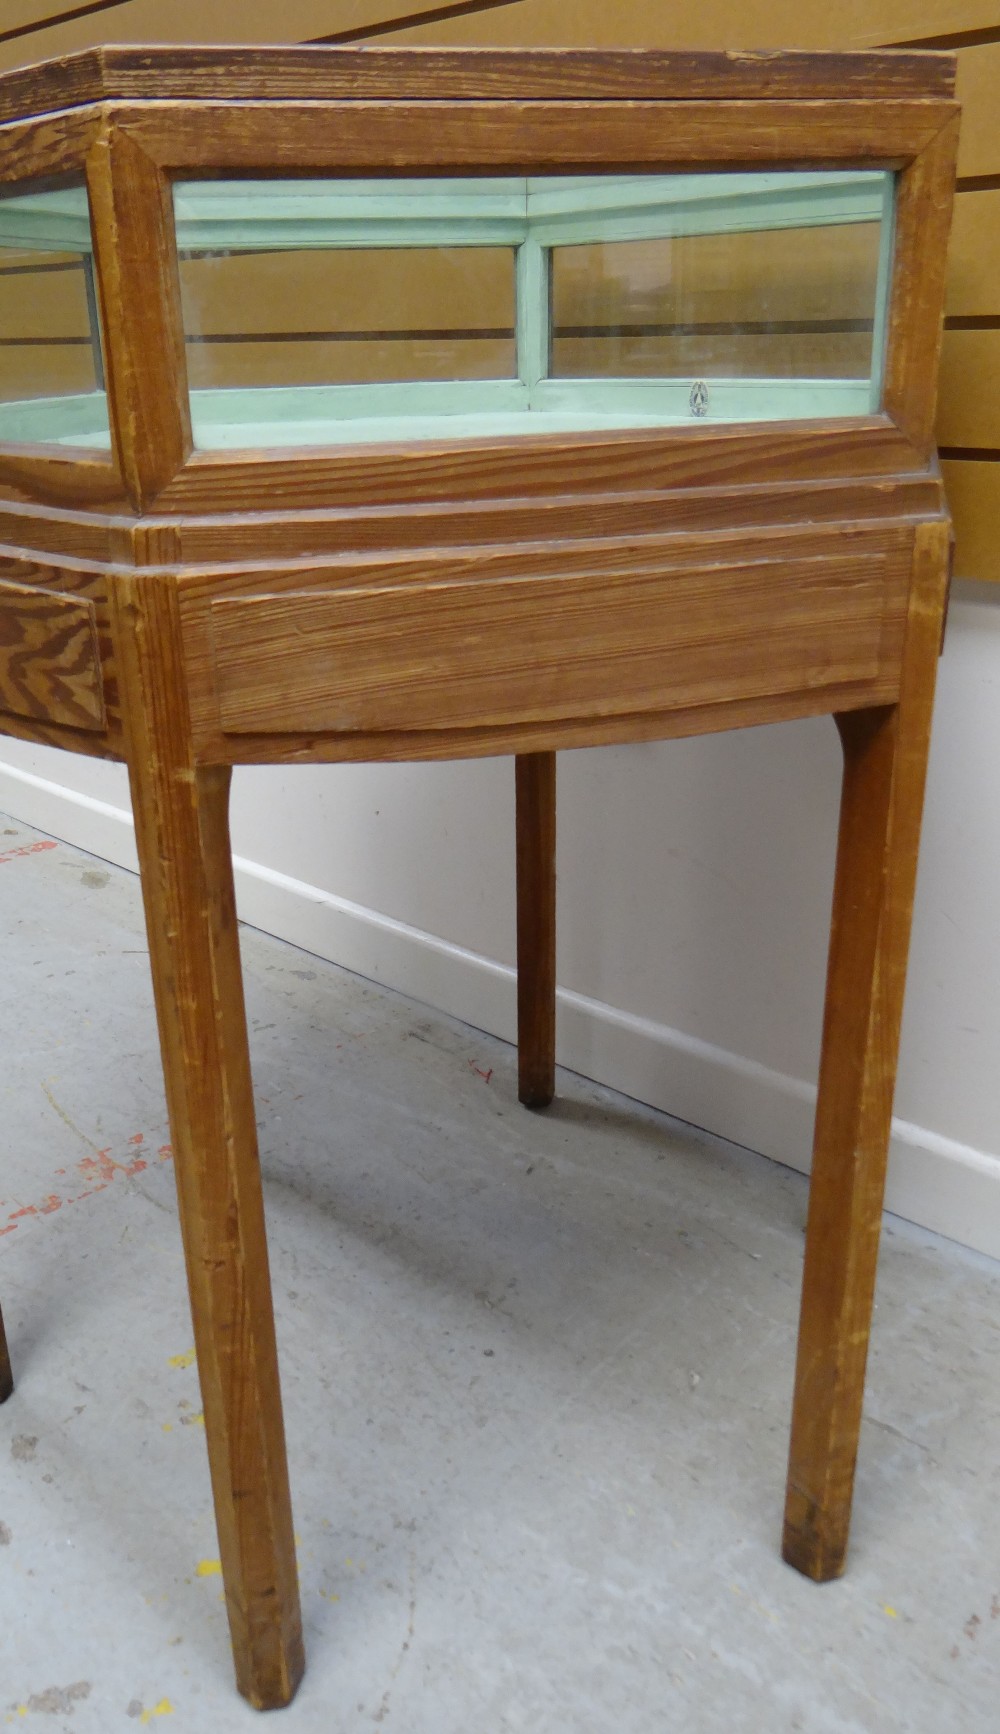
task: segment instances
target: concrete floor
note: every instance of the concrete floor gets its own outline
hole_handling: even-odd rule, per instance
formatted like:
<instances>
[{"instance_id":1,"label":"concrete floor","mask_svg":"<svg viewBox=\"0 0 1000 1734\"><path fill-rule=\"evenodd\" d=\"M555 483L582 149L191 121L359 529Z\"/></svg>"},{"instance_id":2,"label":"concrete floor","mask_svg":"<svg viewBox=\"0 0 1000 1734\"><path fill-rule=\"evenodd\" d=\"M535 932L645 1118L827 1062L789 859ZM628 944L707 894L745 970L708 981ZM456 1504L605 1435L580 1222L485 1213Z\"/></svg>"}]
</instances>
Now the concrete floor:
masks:
<instances>
[{"instance_id":1,"label":"concrete floor","mask_svg":"<svg viewBox=\"0 0 1000 1734\"><path fill-rule=\"evenodd\" d=\"M778 1546L806 1188L799 1176L564 1073L551 1111L532 1116L517 1106L511 1048L252 931L245 947L309 1665L300 1696L278 1725L299 1734L382 1727L408 1734L639 1734L655 1731L992 1731L1000 1684L1000 1388L997 1373L1000 1267L890 1219L887 1223L850 1567L842 1582L817 1588L781 1564ZM19 1386L0 1416L0 1723L89 1734L162 1724L169 1734L223 1734L256 1724L232 1684L136 880L78 852L37 835L0 818L0 898L3 910L0 1281Z\"/></svg>"}]
</instances>

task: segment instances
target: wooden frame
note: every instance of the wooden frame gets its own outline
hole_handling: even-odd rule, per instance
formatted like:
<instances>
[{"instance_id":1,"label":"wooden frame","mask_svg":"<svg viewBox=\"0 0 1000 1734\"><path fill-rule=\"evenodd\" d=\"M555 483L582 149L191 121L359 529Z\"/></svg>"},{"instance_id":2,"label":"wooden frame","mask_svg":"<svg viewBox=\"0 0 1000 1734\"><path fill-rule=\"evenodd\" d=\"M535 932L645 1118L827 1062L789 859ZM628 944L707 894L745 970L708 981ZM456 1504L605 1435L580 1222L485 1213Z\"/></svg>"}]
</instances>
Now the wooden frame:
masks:
<instances>
[{"instance_id":1,"label":"wooden frame","mask_svg":"<svg viewBox=\"0 0 1000 1734\"><path fill-rule=\"evenodd\" d=\"M859 1424L932 697L948 579L949 524L930 439L957 132L952 58L940 55L708 55L332 50L105 50L0 78L0 180L87 178L113 440L110 457L71 448L0 446L0 730L129 763L223 1569L239 1687L259 1707L288 1702L304 1665L227 828L228 781L234 763L516 755L520 1096L543 1108L555 1088L555 751L570 746L659 738L832 713L844 742L845 772L784 1543L785 1558L814 1578L843 1569ZM170 182L232 175L491 175L761 166L887 169L898 176L883 398L878 410L832 419L430 439L356 447L218 452L193 450ZM0 1399L11 1385L0 1327Z\"/></svg>"}]
</instances>

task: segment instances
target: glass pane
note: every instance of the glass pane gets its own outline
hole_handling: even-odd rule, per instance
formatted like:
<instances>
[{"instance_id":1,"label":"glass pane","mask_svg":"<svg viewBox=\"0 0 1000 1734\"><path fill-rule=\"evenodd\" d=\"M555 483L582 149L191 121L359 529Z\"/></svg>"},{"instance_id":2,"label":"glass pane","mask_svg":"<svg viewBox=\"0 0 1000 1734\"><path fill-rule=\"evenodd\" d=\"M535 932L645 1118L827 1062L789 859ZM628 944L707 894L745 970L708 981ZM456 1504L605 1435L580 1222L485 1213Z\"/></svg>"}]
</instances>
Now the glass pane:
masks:
<instances>
[{"instance_id":1,"label":"glass pane","mask_svg":"<svg viewBox=\"0 0 1000 1734\"><path fill-rule=\"evenodd\" d=\"M551 372L556 376L635 377L667 376L867 379L870 375L881 230L878 221L834 226L691 235L557 247L552 251L552 327Z\"/></svg>"},{"instance_id":2,"label":"glass pane","mask_svg":"<svg viewBox=\"0 0 1000 1734\"><path fill-rule=\"evenodd\" d=\"M0 442L68 444L109 449L110 437L92 260L88 206L85 189L81 186L52 191L18 192L0 199Z\"/></svg>"},{"instance_id":3,"label":"glass pane","mask_svg":"<svg viewBox=\"0 0 1000 1734\"><path fill-rule=\"evenodd\" d=\"M185 252L180 263L190 384L194 387L294 386L397 381L514 378L514 250L470 247L404 250L367 248L220 253Z\"/></svg>"},{"instance_id":4,"label":"glass pane","mask_svg":"<svg viewBox=\"0 0 1000 1734\"><path fill-rule=\"evenodd\" d=\"M180 183L174 190L194 435L202 448L331 443L676 425L695 418L734 421L866 414L880 403L883 336L891 261L893 176L873 171L733 173Z\"/></svg>"}]
</instances>

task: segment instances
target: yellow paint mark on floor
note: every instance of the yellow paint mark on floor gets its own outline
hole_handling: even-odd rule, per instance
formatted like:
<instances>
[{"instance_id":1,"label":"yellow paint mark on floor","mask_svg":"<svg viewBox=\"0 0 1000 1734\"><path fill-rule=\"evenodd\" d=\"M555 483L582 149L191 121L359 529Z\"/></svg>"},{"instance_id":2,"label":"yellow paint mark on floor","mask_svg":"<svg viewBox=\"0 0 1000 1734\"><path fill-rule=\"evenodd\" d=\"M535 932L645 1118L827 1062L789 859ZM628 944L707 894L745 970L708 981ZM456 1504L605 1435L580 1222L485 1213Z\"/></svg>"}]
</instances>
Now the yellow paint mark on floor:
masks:
<instances>
[{"instance_id":1,"label":"yellow paint mark on floor","mask_svg":"<svg viewBox=\"0 0 1000 1734\"><path fill-rule=\"evenodd\" d=\"M898 1619L898 1613L895 1608L888 1604L883 1604L883 1612L889 1617L893 1619Z\"/></svg>"},{"instance_id":2,"label":"yellow paint mark on floor","mask_svg":"<svg viewBox=\"0 0 1000 1734\"><path fill-rule=\"evenodd\" d=\"M198 1564L196 1568L196 1576L203 1578L221 1574L221 1561L217 1559L203 1559Z\"/></svg>"},{"instance_id":3,"label":"yellow paint mark on floor","mask_svg":"<svg viewBox=\"0 0 1000 1734\"><path fill-rule=\"evenodd\" d=\"M155 1718L175 1713L174 1707L169 1699L165 1698L152 1708L142 1710L139 1719L141 1726L146 1726Z\"/></svg>"},{"instance_id":4,"label":"yellow paint mark on floor","mask_svg":"<svg viewBox=\"0 0 1000 1734\"><path fill-rule=\"evenodd\" d=\"M173 1356L168 1359L168 1366L174 1369L183 1369L189 1367L195 1362L196 1356L196 1349L193 1347L183 1353Z\"/></svg>"},{"instance_id":5,"label":"yellow paint mark on floor","mask_svg":"<svg viewBox=\"0 0 1000 1734\"><path fill-rule=\"evenodd\" d=\"M164 1422L162 1425L162 1429L165 1433L169 1433L172 1429L172 1423L168 1422Z\"/></svg>"},{"instance_id":6,"label":"yellow paint mark on floor","mask_svg":"<svg viewBox=\"0 0 1000 1734\"><path fill-rule=\"evenodd\" d=\"M198 1412L190 1414L183 1414L181 1417L181 1426L205 1427L205 1419L203 1410Z\"/></svg>"}]
</instances>

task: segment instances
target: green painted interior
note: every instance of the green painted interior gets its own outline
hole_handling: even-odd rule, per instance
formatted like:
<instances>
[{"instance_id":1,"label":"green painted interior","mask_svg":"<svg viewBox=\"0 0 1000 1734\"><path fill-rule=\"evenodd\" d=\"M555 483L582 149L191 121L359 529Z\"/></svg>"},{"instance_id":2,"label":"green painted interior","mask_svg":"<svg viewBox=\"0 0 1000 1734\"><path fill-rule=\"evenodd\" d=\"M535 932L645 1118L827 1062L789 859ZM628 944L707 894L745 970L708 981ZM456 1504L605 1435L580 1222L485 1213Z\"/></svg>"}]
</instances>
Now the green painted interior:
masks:
<instances>
[{"instance_id":1,"label":"green painted interior","mask_svg":"<svg viewBox=\"0 0 1000 1734\"><path fill-rule=\"evenodd\" d=\"M513 434L684 424L693 419L693 388L698 387L700 419L731 422L861 415L879 407L893 241L893 175L877 171L790 172L328 180L179 182L174 191L178 247L188 253L356 247L511 246L516 247L517 379L194 390L190 396L196 444L203 449L333 444L400 439L463 439ZM875 298L872 375L867 379L815 378L549 378L551 248L567 245L864 223L880 223L880 260ZM0 266L7 249L90 251L90 231L84 187L0 197ZM0 441L107 447L110 435L103 391L0 404Z\"/></svg>"}]
</instances>

